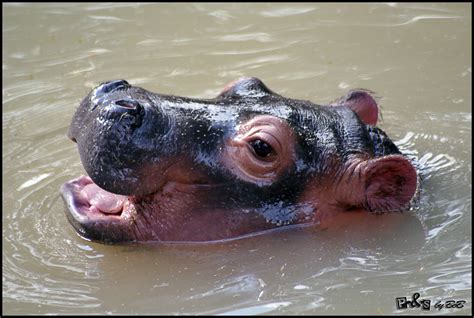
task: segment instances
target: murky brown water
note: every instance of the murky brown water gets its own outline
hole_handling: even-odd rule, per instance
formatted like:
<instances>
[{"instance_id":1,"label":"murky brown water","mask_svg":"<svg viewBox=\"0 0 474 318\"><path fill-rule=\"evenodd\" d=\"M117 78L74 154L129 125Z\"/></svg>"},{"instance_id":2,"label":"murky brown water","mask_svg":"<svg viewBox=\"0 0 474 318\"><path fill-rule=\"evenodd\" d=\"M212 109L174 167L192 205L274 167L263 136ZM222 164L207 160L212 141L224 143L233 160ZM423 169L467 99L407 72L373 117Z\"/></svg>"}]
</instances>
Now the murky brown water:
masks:
<instances>
[{"instance_id":1,"label":"murky brown water","mask_svg":"<svg viewBox=\"0 0 474 318\"><path fill-rule=\"evenodd\" d=\"M464 4L218 4L3 4L3 246L2 281L4 314L281 314L368 314L421 313L420 307L401 311L395 308L395 298L419 292L422 298L436 301L467 300L462 309L431 309L431 313L471 313L472 208L471 87L471 4ZM152 91L196 97L214 97L226 83L243 75L259 77L273 90L285 96L325 103L343 95L348 89L361 87L375 91L382 98L383 120L380 125L409 155L419 159L424 182L419 208L413 215L389 216L350 223L324 232L301 230L279 232L218 245L167 245L135 244L111 246L89 242L77 236L65 217L59 187L64 182L83 173L76 146L65 135L76 106L92 87L103 81L122 78Z\"/></svg>"}]
</instances>

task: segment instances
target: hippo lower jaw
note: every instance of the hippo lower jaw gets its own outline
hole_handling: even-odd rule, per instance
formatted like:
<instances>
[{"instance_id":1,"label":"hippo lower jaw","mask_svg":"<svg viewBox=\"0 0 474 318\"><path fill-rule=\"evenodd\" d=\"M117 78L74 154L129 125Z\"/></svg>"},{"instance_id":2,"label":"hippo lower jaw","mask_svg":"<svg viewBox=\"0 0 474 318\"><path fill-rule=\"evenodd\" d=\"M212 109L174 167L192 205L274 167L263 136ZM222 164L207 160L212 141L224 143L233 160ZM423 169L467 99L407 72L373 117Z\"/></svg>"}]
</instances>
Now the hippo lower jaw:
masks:
<instances>
[{"instance_id":1,"label":"hippo lower jaw","mask_svg":"<svg viewBox=\"0 0 474 318\"><path fill-rule=\"evenodd\" d=\"M239 210L231 210L219 208L206 208L197 193L204 191L213 192L223 184L206 184L184 183L168 180L163 185L158 191L144 196L126 196L110 193L100 188L87 176L81 176L63 184L60 189L61 195L66 205L66 214L69 221L81 237L89 240L109 243L147 241L164 242L215 242L241 238L259 232L259 234L276 227L260 216L252 213L243 213Z\"/></svg>"},{"instance_id":2,"label":"hippo lower jaw","mask_svg":"<svg viewBox=\"0 0 474 318\"><path fill-rule=\"evenodd\" d=\"M69 221L80 235L87 239L109 242L128 241L137 239L131 235L130 230L136 216L136 211L133 204L129 198L104 191L97 187L89 177L85 176L81 176L63 184L60 190L62 197L65 202L67 207L66 214ZM104 206L110 205L113 200L113 208L104 208ZM92 195L92 192L100 193L96 196ZM89 187L88 191L85 190Z\"/></svg>"}]
</instances>

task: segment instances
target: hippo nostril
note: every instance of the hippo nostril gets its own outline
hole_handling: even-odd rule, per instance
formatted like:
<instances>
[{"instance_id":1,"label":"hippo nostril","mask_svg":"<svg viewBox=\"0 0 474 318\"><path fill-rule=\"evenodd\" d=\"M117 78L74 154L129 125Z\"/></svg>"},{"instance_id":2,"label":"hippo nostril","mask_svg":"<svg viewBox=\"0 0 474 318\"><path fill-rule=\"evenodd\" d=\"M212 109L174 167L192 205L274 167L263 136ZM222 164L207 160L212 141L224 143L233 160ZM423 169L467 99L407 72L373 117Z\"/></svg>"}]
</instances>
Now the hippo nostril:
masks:
<instances>
[{"instance_id":1,"label":"hippo nostril","mask_svg":"<svg viewBox=\"0 0 474 318\"><path fill-rule=\"evenodd\" d=\"M92 91L91 95L92 109L90 110L94 110L98 105L104 101L106 97L105 96L110 93L115 91L124 90L131 87L131 86L127 81L123 80L114 80L116 81L111 81L103 83L98 86Z\"/></svg>"},{"instance_id":2,"label":"hippo nostril","mask_svg":"<svg viewBox=\"0 0 474 318\"><path fill-rule=\"evenodd\" d=\"M110 114L114 113L118 115L119 121L123 124L128 125L134 128L141 126L143 116L145 111L144 108L138 101L129 99L118 100L113 102L110 106L112 111Z\"/></svg>"},{"instance_id":3,"label":"hippo nostril","mask_svg":"<svg viewBox=\"0 0 474 318\"><path fill-rule=\"evenodd\" d=\"M111 81L105 82L99 85L95 90L97 95L100 93L105 94L114 91L131 87L131 86L127 81L123 80L113 80L115 81Z\"/></svg>"},{"instance_id":4,"label":"hippo nostril","mask_svg":"<svg viewBox=\"0 0 474 318\"><path fill-rule=\"evenodd\" d=\"M137 110L141 107L139 103L137 101L133 100L119 100L114 103L120 107L132 110Z\"/></svg>"}]
</instances>

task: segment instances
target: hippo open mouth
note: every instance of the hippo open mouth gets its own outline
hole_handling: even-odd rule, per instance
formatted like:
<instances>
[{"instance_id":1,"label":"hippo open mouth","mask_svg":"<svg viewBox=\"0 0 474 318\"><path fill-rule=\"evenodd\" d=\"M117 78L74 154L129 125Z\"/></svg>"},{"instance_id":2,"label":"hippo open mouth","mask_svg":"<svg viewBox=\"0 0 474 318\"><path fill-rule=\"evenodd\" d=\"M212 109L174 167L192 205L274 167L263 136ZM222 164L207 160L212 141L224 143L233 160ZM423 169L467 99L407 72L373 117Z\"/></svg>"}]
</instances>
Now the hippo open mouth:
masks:
<instances>
[{"instance_id":1,"label":"hippo open mouth","mask_svg":"<svg viewBox=\"0 0 474 318\"><path fill-rule=\"evenodd\" d=\"M376 127L379 106L366 90L351 91L331 105L323 106L306 101L286 98L273 92L256 78L243 78L227 85L215 99L202 100L152 93L121 80L104 83L95 88L82 102L75 114L68 133L69 138L77 143L82 162L87 174L62 185L61 194L68 208L66 213L70 222L82 237L103 242L140 241L163 241L202 242L229 239L293 224L317 224L332 214L356 210L379 213L404 210L417 190L417 176L415 169L382 130Z\"/></svg>"},{"instance_id":2,"label":"hippo open mouth","mask_svg":"<svg viewBox=\"0 0 474 318\"><path fill-rule=\"evenodd\" d=\"M69 210L67 214L69 221L82 236L104 241L119 241L126 240L122 231L109 231L108 229L115 224L121 224L133 218L136 212L130 202L128 197L120 195L113 194L100 188L87 176L81 176L62 185L61 192ZM92 228L85 229L83 224L94 224ZM115 234L120 234L119 238Z\"/></svg>"}]
</instances>

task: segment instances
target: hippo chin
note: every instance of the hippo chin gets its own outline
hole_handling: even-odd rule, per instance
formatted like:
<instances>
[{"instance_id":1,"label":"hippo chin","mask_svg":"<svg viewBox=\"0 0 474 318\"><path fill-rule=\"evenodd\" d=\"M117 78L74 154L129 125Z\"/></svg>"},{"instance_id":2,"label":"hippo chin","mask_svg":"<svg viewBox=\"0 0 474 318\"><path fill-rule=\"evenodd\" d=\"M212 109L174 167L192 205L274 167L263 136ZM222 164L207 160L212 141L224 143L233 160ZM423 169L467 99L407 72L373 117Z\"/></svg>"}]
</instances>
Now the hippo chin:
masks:
<instances>
[{"instance_id":1,"label":"hippo chin","mask_svg":"<svg viewBox=\"0 0 474 318\"><path fill-rule=\"evenodd\" d=\"M81 103L74 116L67 136L77 143L81 159L87 174L62 185L61 194L68 207L66 214L77 232L85 238L106 242L135 241L164 241L203 242L235 238L284 226L300 224L315 225L323 223L334 214L349 211L376 213L406 210L417 189L417 172L382 130L377 128L378 106L367 90L353 90L330 105L322 106L306 101L286 98L273 92L257 78L242 78L227 85L216 98L206 100L156 94L120 80L103 83L94 89Z\"/></svg>"}]
</instances>

